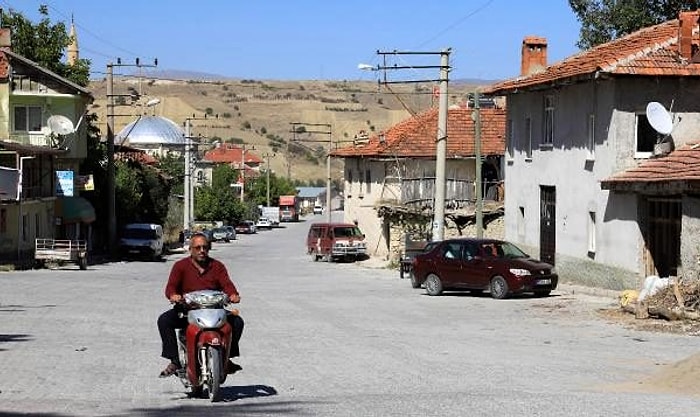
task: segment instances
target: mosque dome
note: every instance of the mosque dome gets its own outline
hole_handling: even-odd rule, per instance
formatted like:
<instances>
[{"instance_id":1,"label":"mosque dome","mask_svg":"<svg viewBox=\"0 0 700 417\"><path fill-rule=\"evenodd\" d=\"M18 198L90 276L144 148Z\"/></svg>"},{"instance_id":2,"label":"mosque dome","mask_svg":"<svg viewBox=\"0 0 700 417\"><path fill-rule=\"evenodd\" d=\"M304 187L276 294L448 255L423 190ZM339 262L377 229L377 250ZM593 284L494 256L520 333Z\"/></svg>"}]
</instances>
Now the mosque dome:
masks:
<instances>
[{"instance_id":1,"label":"mosque dome","mask_svg":"<svg viewBox=\"0 0 700 417\"><path fill-rule=\"evenodd\" d=\"M166 146L184 146L185 142L184 135L184 131L174 122L164 117L144 115L138 118L123 128L115 137L115 143L123 145L137 148L141 146L155 145Z\"/></svg>"}]
</instances>

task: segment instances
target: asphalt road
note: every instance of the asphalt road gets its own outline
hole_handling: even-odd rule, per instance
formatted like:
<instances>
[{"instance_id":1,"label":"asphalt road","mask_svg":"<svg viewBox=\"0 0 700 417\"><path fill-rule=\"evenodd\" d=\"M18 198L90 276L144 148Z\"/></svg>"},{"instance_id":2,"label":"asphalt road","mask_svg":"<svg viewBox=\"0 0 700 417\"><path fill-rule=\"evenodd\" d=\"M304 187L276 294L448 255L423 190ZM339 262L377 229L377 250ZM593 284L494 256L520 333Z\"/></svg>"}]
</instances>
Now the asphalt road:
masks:
<instances>
[{"instance_id":1,"label":"asphalt road","mask_svg":"<svg viewBox=\"0 0 700 417\"><path fill-rule=\"evenodd\" d=\"M60 269L0 273L0 417L27 415L48 417L79 416L403 416L683 416L698 415L698 398L636 390L635 383L700 350L697 337L630 330L601 319L594 310L614 304L613 298L588 295L562 287L547 298L522 297L505 300L458 294L430 297L398 278L398 271L378 268L376 262L338 264L312 261L304 252L304 237L311 221L324 216L311 216L304 221L254 235L243 235L231 243L215 244L211 255L225 261L243 297L239 308L247 324L241 343L243 371L227 379L220 404L188 397L178 379L156 377L167 362L159 357L160 345L155 318L169 306L162 293L172 262L185 255L172 255L164 262L135 262L92 265L84 272L71 265Z\"/></svg>"}]
</instances>

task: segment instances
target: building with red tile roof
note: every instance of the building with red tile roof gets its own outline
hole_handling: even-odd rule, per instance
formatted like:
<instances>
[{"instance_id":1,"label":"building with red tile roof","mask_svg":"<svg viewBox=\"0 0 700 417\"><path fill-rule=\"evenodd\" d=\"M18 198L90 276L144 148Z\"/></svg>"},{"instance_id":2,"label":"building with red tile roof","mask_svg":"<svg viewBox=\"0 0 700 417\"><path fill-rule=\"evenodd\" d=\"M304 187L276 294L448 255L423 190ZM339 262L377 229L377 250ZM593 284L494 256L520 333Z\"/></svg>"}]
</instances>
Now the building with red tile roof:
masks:
<instances>
[{"instance_id":1,"label":"building with red tile roof","mask_svg":"<svg viewBox=\"0 0 700 417\"><path fill-rule=\"evenodd\" d=\"M698 164L696 143L700 140L700 108L697 98L700 94L700 12L680 12L679 18L645 28L551 64L547 63L547 39L527 35L522 42L520 75L484 88L484 93L507 98L507 134L505 176L505 236L541 258L556 265L560 275L579 283L618 289L636 287L641 278L649 275L670 276L684 271L697 276L700 247L691 243L700 227L700 200L697 185ZM660 119L672 127L670 134L659 127ZM647 107L661 110L648 113Z\"/></svg>"},{"instance_id":2,"label":"building with red tile roof","mask_svg":"<svg viewBox=\"0 0 700 417\"><path fill-rule=\"evenodd\" d=\"M392 235L403 231L393 230L389 219L380 217L379 213L390 207L412 208L416 212L432 207L434 199L438 117L438 109L433 108L409 118L381 132L369 135L361 131L351 145L333 151L331 155L344 160L344 215L347 222L357 221L365 234L371 256L397 257L399 249L397 243L401 240ZM448 211L473 204L475 197L476 164L475 160L476 126L473 117L475 110L464 105L454 105L447 110L446 173L446 199ZM480 109L480 130L483 182L485 195L496 197L505 147L505 109L492 106Z\"/></svg>"},{"instance_id":3,"label":"building with red tile roof","mask_svg":"<svg viewBox=\"0 0 700 417\"><path fill-rule=\"evenodd\" d=\"M211 184L213 167L220 164L226 164L239 171L243 165L245 179L255 178L260 175L260 167L263 161L260 157L255 154L250 148L246 148L245 145L225 144L217 144L216 147L205 152L201 160L196 162L193 174L194 180L196 185ZM240 175L238 183L244 181L244 177Z\"/></svg>"}]
</instances>

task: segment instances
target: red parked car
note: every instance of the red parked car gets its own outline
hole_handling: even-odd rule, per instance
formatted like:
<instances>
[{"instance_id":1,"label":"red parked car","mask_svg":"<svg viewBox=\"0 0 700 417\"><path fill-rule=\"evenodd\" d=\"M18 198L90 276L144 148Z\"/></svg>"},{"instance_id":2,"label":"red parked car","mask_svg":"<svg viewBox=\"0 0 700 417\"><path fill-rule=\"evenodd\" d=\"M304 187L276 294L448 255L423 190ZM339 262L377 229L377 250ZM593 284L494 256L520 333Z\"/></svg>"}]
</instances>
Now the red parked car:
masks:
<instances>
[{"instance_id":1,"label":"red parked car","mask_svg":"<svg viewBox=\"0 0 700 417\"><path fill-rule=\"evenodd\" d=\"M424 286L428 295L439 295L445 290L467 290L475 292L489 291L493 298L501 299L513 294L531 292L538 296L546 296L557 287L558 277L553 266L532 258L512 243L500 240L488 239L462 238L446 240L438 243L428 251L415 256L412 264L411 281L414 288Z\"/></svg>"}]
</instances>

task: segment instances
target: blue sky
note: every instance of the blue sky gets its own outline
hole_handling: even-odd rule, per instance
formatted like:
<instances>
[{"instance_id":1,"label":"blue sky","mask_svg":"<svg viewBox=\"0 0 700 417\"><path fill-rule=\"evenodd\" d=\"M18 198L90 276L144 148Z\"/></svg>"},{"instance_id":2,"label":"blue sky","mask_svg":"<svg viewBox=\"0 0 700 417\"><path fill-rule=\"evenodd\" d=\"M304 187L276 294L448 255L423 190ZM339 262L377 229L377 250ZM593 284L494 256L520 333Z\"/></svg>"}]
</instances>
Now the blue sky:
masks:
<instances>
[{"instance_id":1,"label":"blue sky","mask_svg":"<svg viewBox=\"0 0 700 417\"><path fill-rule=\"evenodd\" d=\"M517 76L520 68L520 50L522 39L528 35L544 36L548 41L548 62L553 63L575 53L580 26L566 0L444 0L440 1L324 0L201 0L197 2L180 0L90 0L0 0L0 8L18 10L35 23L39 20L38 8L41 3L48 6L50 20L69 22L73 14L78 34L81 58L91 59L95 78L105 71L107 63L119 57L123 63L133 63L138 56L143 64L158 58L159 69L195 71L239 78L281 80L374 80L377 74L356 69L359 63L381 64L377 51L437 51L452 47L450 79L503 79ZM439 57L401 56L390 65L439 65ZM395 71L395 79L434 79L440 74L435 70Z\"/></svg>"}]
</instances>

